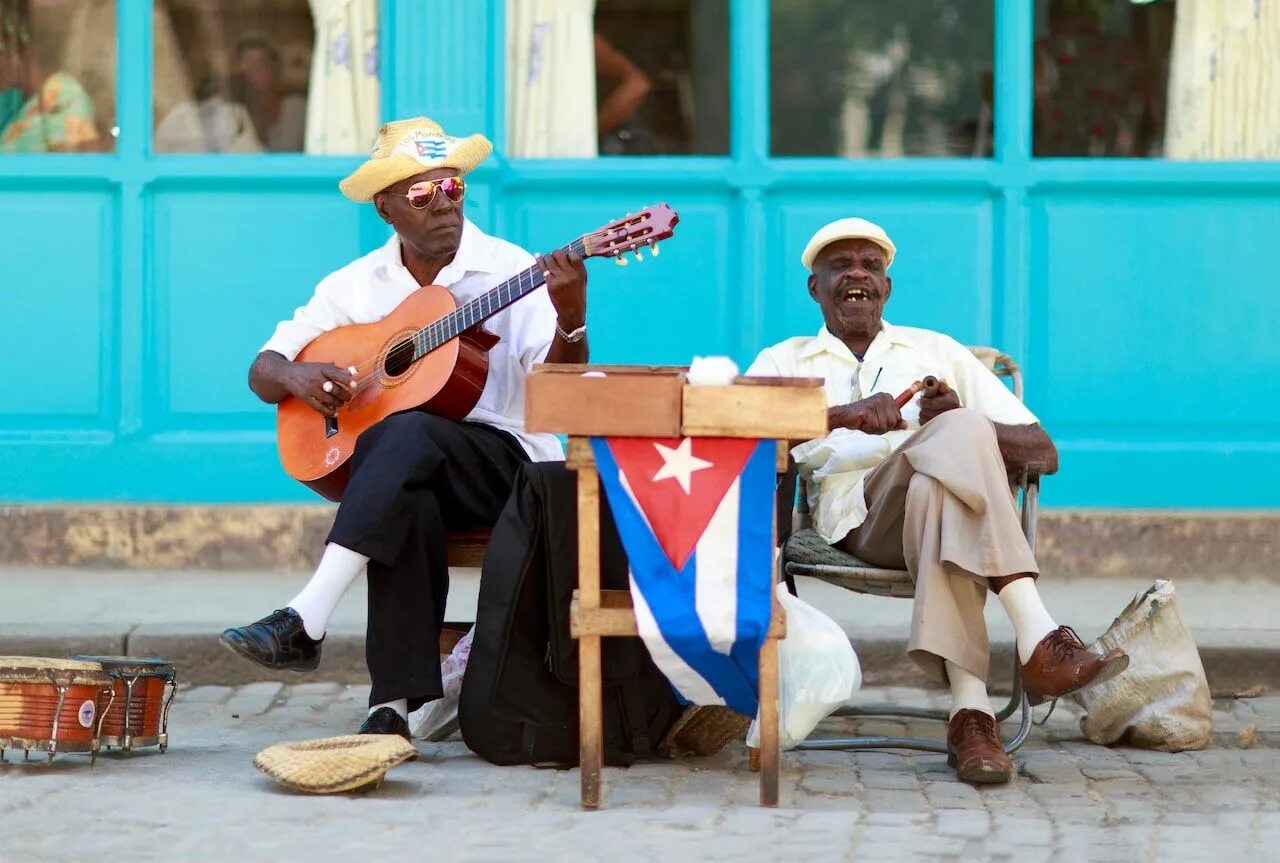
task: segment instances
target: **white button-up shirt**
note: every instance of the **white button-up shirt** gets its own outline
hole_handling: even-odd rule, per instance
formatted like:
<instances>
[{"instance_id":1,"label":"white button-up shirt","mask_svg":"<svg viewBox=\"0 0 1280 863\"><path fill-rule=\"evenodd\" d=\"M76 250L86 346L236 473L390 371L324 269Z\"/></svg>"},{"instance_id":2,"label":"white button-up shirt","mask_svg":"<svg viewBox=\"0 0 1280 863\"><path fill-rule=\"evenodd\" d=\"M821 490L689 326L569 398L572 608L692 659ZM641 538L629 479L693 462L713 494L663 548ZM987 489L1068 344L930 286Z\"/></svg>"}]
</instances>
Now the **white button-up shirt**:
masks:
<instances>
[{"instance_id":1,"label":"white button-up shirt","mask_svg":"<svg viewBox=\"0 0 1280 863\"><path fill-rule=\"evenodd\" d=\"M958 395L962 406L977 410L994 422L1007 425L1035 425L1039 421L970 350L944 334L922 329L894 326L885 321L860 362L845 344L823 327L816 336L792 338L761 351L747 372L748 376L823 377L829 407L851 403L881 392L896 396L928 374L945 380ZM797 446L792 453L803 476L810 480L810 501L816 530L829 542L837 543L866 520L867 512L863 486L866 475L919 429L919 398L914 398L900 411L909 428L878 435L842 428L834 429L824 438Z\"/></svg>"},{"instance_id":2,"label":"white button-up shirt","mask_svg":"<svg viewBox=\"0 0 1280 863\"><path fill-rule=\"evenodd\" d=\"M466 418L514 434L533 461L559 460L565 457L559 440L551 434L529 434L524 431L525 375L545 358L555 334L557 316L544 285L488 319L483 326L501 339L489 353L488 377L478 403ZM385 245L327 276L319 284L310 302L297 309L292 319L281 322L262 350L276 351L291 361L314 338L339 326L379 322L420 286L402 262L399 237L394 235ZM534 256L517 246L484 233L469 220L465 219L460 244L453 260L438 275L435 283L447 288L461 306L535 263Z\"/></svg>"}]
</instances>

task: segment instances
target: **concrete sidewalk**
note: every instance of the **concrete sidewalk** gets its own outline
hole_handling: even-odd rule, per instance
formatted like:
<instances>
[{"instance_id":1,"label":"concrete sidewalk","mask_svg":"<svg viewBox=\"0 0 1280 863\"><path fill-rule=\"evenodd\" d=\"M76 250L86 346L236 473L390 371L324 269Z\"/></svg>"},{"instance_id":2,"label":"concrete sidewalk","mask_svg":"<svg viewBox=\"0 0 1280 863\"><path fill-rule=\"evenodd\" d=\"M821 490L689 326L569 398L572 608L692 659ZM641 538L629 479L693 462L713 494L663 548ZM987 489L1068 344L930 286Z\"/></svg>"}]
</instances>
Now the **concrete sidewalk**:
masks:
<instances>
[{"instance_id":1,"label":"concrete sidewalk","mask_svg":"<svg viewBox=\"0 0 1280 863\"><path fill-rule=\"evenodd\" d=\"M63 656L78 653L157 655L175 662L184 681L195 683L236 685L270 678L270 673L232 655L217 643L217 634L225 627L249 622L286 603L304 581L305 573L272 571L168 571L0 567L0 654ZM1177 582L1182 613L1197 640L1215 696L1228 696L1260 685L1280 690L1280 583L1272 581L1215 579ZM923 680L904 650L911 609L910 602L857 595L802 578L799 595L839 621L857 646L867 685L916 684ZM1104 578L1044 579L1040 585L1047 605L1058 621L1073 626L1087 643L1101 635L1136 592L1150 586L1146 580L1109 576ZM332 621L317 679L356 683L367 680L363 656L365 609L364 583L361 579L341 603ZM993 689L1008 683L1003 668L1011 662L1012 632L999 602L991 601L986 608L994 652ZM455 570L446 620L473 621L479 570Z\"/></svg>"}]
</instances>

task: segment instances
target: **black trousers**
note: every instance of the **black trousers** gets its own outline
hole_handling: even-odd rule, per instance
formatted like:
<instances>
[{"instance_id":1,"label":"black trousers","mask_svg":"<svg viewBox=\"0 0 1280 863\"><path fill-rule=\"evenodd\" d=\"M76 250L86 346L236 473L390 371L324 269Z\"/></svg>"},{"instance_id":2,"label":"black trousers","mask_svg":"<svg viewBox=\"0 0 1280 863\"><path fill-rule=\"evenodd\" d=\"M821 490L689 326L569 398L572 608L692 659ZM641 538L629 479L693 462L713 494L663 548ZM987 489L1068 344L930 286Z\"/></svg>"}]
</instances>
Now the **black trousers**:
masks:
<instances>
[{"instance_id":1,"label":"black trousers","mask_svg":"<svg viewBox=\"0 0 1280 863\"><path fill-rule=\"evenodd\" d=\"M388 417L359 436L352 459L350 479L327 540L369 557L366 659L372 681L370 705L407 697L410 711L443 695L440 672L439 637L448 595L445 531L492 528L509 496L516 472L528 458L514 436L479 423L459 422L419 412L408 412Z\"/></svg>"}]
</instances>

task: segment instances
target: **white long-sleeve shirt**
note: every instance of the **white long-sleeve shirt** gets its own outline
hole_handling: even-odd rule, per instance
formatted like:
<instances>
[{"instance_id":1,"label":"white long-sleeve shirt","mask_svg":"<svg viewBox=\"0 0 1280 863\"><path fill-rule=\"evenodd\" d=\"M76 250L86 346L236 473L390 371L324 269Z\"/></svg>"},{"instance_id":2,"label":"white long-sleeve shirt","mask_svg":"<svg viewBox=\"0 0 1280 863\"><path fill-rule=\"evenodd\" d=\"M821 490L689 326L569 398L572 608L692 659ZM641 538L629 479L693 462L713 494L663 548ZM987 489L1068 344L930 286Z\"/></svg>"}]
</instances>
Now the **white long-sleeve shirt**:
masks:
<instances>
[{"instance_id":1,"label":"white long-sleeve shirt","mask_svg":"<svg viewBox=\"0 0 1280 863\"><path fill-rule=\"evenodd\" d=\"M488 319L483 326L501 339L489 353L488 377L478 403L466 418L514 434L533 461L559 460L565 456L556 436L524 432L525 376L548 352L556 330L556 314L544 285ZM297 309L292 319L282 321L261 350L276 351L291 361L314 338L339 326L379 322L420 286L402 262L400 239L394 234L386 244L322 279L309 303ZM519 247L485 233L465 219L460 244L452 262L440 271L435 283L448 289L461 306L535 263L532 255Z\"/></svg>"}]
</instances>

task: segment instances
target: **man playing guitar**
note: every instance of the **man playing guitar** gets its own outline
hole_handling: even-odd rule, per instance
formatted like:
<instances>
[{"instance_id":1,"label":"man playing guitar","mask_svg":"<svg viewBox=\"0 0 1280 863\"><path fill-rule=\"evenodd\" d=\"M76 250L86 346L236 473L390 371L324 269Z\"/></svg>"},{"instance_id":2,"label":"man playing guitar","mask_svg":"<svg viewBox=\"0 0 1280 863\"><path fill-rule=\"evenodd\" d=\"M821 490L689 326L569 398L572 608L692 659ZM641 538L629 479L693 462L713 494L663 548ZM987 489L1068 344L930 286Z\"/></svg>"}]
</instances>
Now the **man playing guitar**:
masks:
<instances>
[{"instance_id":1,"label":"man playing guitar","mask_svg":"<svg viewBox=\"0 0 1280 863\"><path fill-rule=\"evenodd\" d=\"M585 268L579 255L562 249L543 259L483 232L463 216L464 176L490 154L493 145L479 134L461 140L447 136L438 124L422 117L389 123L380 130L372 158L339 185L350 200L371 203L395 233L385 245L321 280L312 299L278 327L250 367L249 386L265 403L277 404L291 395L335 421L359 385L357 368L293 360L312 340L336 327L380 321L421 286L441 285L462 304L536 263L547 285L489 318L485 327L500 339L489 353L489 371L478 402L461 422L415 410L390 415L369 428L357 440L344 493L319 566L308 583L283 608L252 624L225 630L220 640L238 654L268 668L307 671L317 668L327 622L344 591L368 569L368 621L366 657L372 681L369 713L359 732L408 734L407 713L442 695L438 643L448 589L444 531L492 527L506 501L521 463L564 458L557 438L523 431L525 376L537 362L584 363L589 359L585 330Z\"/></svg>"}]
</instances>

